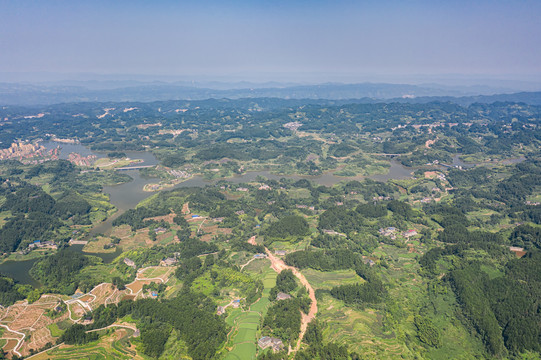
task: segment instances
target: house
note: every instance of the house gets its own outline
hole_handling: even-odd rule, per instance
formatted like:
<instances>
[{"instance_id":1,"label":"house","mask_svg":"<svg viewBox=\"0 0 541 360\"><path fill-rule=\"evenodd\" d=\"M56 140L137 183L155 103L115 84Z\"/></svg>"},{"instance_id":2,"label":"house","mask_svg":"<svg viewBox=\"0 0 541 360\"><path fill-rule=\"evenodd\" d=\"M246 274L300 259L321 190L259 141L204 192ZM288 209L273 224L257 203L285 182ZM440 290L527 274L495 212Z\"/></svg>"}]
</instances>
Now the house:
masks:
<instances>
[{"instance_id":1,"label":"house","mask_svg":"<svg viewBox=\"0 0 541 360\"><path fill-rule=\"evenodd\" d=\"M363 257L362 261L364 264L368 264L370 266L374 266L375 264L375 262L371 259L364 257Z\"/></svg>"},{"instance_id":2,"label":"house","mask_svg":"<svg viewBox=\"0 0 541 360\"><path fill-rule=\"evenodd\" d=\"M286 251L284 250L275 250L275 254L279 256L284 256L286 255Z\"/></svg>"},{"instance_id":3,"label":"house","mask_svg":"<svg viewBox=\"0 0 541 360\"><path fill-rule=\"evenodd\" d=\"M243 192L247 192L249 190L248 188L240 187L236 189L238 190L237 191Z\"/></svg>"},{"instance_id":4,"label":"house","mask_svg":"<svg viewBox=\"0 0 541 360\"><path fill-rule=\"evenodd\" d=\"M157 292L153 291L152 290L151 295L153 298L157 298L158 294Z\"/></svg>"},{"instance_id":5,"label":"house","mask_svg":"<svg viewBox=\"0 0 541 360\"><path fill-rule=\"evenodd\" d=\"M162 227L158 227L154 230L156 234L163 233L164 233L168 230L167 229Z\"/></svg>"},{"instance_id":6,"label":"house","mask_svg":"<svg viewBox=\"0 0 541 360\"><path fill-rule=\"evenodd\" d=\"M276 300L280 301L281 300L291 299L292 298L291 295L287 294L288 293L279 292L276 297Z\"/></svg>"},{"instance_id":7,"label":"house","mask_svg":"<svg viewBox=\"0 0 541 360\"><path fill-rule=\"evenodd\" d=\"M519 258L523 257L526 253L526 251L524 251L524 248L512 246L509 249L510 251L515 253L515 255Z\"/></svg>"},{"instance_id":8,"label":"house","mask_svg":"<svg viewBox=\"0 0 541 360\"><path fill-rule=\"evenodd\" d=\"M347 237L347 235L342 233L337 232L333 230L323 230L321 231L325 234L331 235L335 235L345 237Z\"/></svg>"},{"instance_id":9,"label":"house","mask_svg":"<svg viewBox=\"0 0 541 360\"><path fill-rule=\"evenodd\" d=\"M277 352L282 350L284 346L282 340L281 340L277 338L272 338L271 343L272 341L272 347L274 352Z\"/></svg>"},{"instance_id":10,"label":"house","mask_svg":"<svg viewBox=\"0 0 541 360\"><path fill-rule=\"evenodd\" d=\"M276 338L265 336L260 339L259 338L258 345L263 349L265 349L269 347L272 347L273 351L277 352L278 351L282 350L284 346L282 340Z\"/></svg>"},{"instance_id":11,"label":"house","mask_svg":"<svg viewBox=\"0 0 541 360\"><path fill-rule=\"evenodd\" d=\"M160 265L165 266L171 266L177 263L178 262L177 259L173 258L167 258L163 260L162 260Z\"/></svg>"},{"instance_id":12,"label":"house","mask_svg":"<svg viewBox=\"0 0 541 360\"><path fill-rule=\"evenodd\" d=\"M218 316L220 316L224 314L225 312L225 308L222 306L218 306L217 308L217 312L216 312Z\"/></svg>"},{"instance_id":13,"label":"house","mask_svg":"<svg viewBox=\"0 0 541 360\"><path fill-rule=\"evenodd\" d=\"M240 299L237 299L233 301L232 305L234 308L238 308L240 305Z\"/></svg>"},{"instance_id":14,"label":"house","mask_svg":"<svg viewBox=\"0 0 541 360\"><path fill-rule=\"evenodd\" d=\"M40 246L41 244L40 240L37 240L28 245L28 248L31 249L35 248Z\"/></svg>"},{"instance_id":15,"label":"house","mask_svg":"<svg viewBox=\"0 0 541 360\"><path fill-rule=\"evenodd\" d=\"M267 347L271 346L272 342L271 337L265 336L258 340L258 344L262 349L266 349Z\"/></svg>"},{"instance_id":16,"label":"house","mask_svg":"<svg viewBox=\"0 0 541 360\"><path fill-rule=\"evenodd\" d=\"M37 240L28 246L29 249L36 248L42 248L57 249L57 244L52 241L43 241Z\"/></svg>"},{"instance_id":17,"label":"house","mask_svg":"<svg viewBox=\"0 0 541 360\"><path fill-rule=\"evenodd\" d=\"M136 266L134 261L128 258L124 258L124 263L128 266L135 268Z\"/></svg>"},{"instance_id":18,"label":"house","mask_svg":"<svg viewBox=\"0 0 541 360\"><path fill-rule=\"evenodd\" d=\"M267 255L262 253L257 253L259 254L256 254L252 257L255 259L262 259L267 258Z\"/></svg>"},{"instance_id":19,"label":"house","mask_svg":"<svg viewBox=\"0 0 541 360\"><path fill-rule=\"evenodd\" d=\"M394 227L388 227L384 229L382 228L379 229L379 233L384 236L389 236L393 235L396 230L396 228Z\"/></svg>"},{"instance_id":20,"label":"house","mask_svg":"<svg viewBox=\"0 0 541 360\"><path fill-rule=\"evenodd\" d=\"M191 218L199 218L200 216L195 214L191 216L193 217Z\"/></svg>"},{"instance_id":21,"label":"house","mask_svg":"<svg viewBox=\"0 0 541 360\"><path fill-rule=\"evenodd\" d=\"M412 237L410 236L414 236L418 234L416 230L414 229L410 229L402 233L403 236L407 238Z\"/></svg>"}]
</instances>

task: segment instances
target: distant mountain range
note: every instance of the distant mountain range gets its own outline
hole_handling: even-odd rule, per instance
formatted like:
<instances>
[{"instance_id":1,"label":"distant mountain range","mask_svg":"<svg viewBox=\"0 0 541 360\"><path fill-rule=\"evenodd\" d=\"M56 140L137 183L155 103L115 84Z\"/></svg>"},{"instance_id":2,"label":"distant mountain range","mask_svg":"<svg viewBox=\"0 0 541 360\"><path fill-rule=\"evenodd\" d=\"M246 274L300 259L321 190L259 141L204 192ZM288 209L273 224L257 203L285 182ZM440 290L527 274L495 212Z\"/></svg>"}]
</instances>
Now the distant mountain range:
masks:
<instances>
[{"instance_id":1,"label":"distant mountain range","mask_svg":"<svg viewBox=\"0 0 541 360\"><path fill-rule=\"evenodd\" d=\"M281 86L276 83L259 84L262 87L242 87L258 84L243 83L232 84L230 89L223 84L207 83L212 87L202 87L198 84L153 82L154 83L131 82L125 81L116 83L83 82L45 85L8 83L0 83L0 105L46 105L73 102L115 102L130 101L145 102L165 100L195 100L228 98L232 99L245 98L266 98L303 99L354 100L354 102L396 102L423 103L435 101L450 102L466 105L477 102L490 103L499 101L506 102L522 102L532 105L541 105L541 92L524 92L490 95L473 95L466 89L451 88L434 84L425 86L402 84L368 83L354 84L289 85Z\"/></svg>"}]
</instances>

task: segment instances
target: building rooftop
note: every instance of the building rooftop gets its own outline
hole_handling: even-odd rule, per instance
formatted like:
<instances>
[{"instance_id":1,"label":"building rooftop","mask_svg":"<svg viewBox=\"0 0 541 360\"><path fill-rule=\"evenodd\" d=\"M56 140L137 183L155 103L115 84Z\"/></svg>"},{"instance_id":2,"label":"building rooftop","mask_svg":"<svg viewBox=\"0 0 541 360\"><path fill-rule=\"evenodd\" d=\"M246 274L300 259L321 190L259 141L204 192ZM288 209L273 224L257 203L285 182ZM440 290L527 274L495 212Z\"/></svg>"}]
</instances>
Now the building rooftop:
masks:
<instances>
[{"instance_id":1,"label":"building rooftop","mask_svg":"<svg viewBox=\"0 0 541 360\"><path fill-rule=\"evenodd\" d=\"M279 292L276 297L276 300L282 300L291 299L292 297L292 296L286 293L280 292Z\"/></svg>"}]
</instances>

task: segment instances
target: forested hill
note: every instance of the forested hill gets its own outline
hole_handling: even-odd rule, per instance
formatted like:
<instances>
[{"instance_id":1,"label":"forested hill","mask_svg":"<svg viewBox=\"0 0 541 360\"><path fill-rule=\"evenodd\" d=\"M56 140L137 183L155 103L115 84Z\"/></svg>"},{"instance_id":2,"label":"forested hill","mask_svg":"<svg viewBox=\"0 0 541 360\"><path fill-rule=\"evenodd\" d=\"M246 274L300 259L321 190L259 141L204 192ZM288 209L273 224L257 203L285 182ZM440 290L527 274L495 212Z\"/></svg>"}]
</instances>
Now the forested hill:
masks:
<instances>
[{"instance_id":1,"label":"forested hill","mask_svg":"<svg viewBox=\"0 0 541 360\"><path fill-rule=\"evenodd\" d=\"M456 97L448 96L427 96L412 98L396 98L389 101L393 101L407 103L428 103L436 101L455 103L464 106L468 106L475 103L491 104L497 102L507 102L522 103L530 105L541 105L541 92L522 92L507 94L484 95Z\"/></svg>"},{"instance_id":2,"label":"forested hill","mask_svg":"<svg viewBox=\"0 0 541 360\"><path fill-rule=\"evenodd\" d=\"M47 105L61 103L105 101L119 102L128 101L137 101L144 102L174 100L202 100L215 98L220 99L263 98L267 97L287 99L322 100L343 100L360 99L363 103L396 101L422 103L433 101L447 101L465 105L477 102L490 103L497 101L523 102L527 104L536 105L541 104L540 92L522 92L510 94L484 95L466 90L455 90L435 85L423 86L404 84L368 83L354 84L337 84L333 83L314 85L288 86L280 87L257 87L257 84L246 88L222 89L188 86L184 83L145 83L127 87L125 83L119 83L117 87L110 85L105 88L86 87L84 82L74 86L64 85L39 85L4 83L0 83L0 105Z\"/></svg>"}]
</instances>

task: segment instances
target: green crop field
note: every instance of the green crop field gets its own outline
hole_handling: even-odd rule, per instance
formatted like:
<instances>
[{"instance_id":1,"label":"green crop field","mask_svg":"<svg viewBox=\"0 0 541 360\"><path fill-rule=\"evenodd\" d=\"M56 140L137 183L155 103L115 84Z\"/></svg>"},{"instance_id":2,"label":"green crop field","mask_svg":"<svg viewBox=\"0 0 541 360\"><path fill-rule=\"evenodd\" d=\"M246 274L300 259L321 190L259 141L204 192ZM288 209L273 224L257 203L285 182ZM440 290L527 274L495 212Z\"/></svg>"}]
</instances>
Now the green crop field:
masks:
<instances>
[{"instance_id":1,"label":"green crop field","mask_svg":"<svg viewBox=\"0 0 541 360\"><path fill-rule=\"evenodd\" d=\"M310 269L303 269L302 272L311 285L316 289L323 289L330 290L332 287L341 285L352 284L357 283L365 281L356 274L354 270L341 270L329 272L324 272L316 270Z\"/></svg>"},{"instance_id":2,"label":"green crop field","mask_svg":"<svg viewBox=\"0 0 541 360\"><path fill-rule=\"evenodd\" d=\"M226 355L225 360L236 360L255 359L256 353L256 345L252 343L241 343L243 344L238 344L234 349L234 350L230 352Z\"/></svg>"},{"instance_id":3,"label":"green crop field","mask_svg":"<svg viewBox=\"0 0 541 360\"><path fill-rule=\"evenodd\" d=\"M58 326L57 323L54 323L50 325L49 324L48 328L50 331L52 336L55 337L59 337L63 333L63 329L62 331Z\"/></svg>"},{"instance_id":4,"label":"green crop field","mask_svg":"<svg viewBox=\"0 0 541 360\"><path fill-rule=\"evenodd\" d=\"M255 338L256 332L256 330L245 327L245 324L239 324L239 328L237 333L233 341L236 343L252 342Z\"/></svg>"},{"instance_id":5,"label":"green crop field","mask_svg":"<svg viewBox=\"0 0 541 360\"><path fill-rule=\"evenodd\" d=\"M229 351L225 356L225 360L250 359L255 359L257 350L256 344L258 331L261 320L265 315L270 302L268 298L271 288L275 286L276 282L276 273L268 266L268 262L258 261L259 264L263 263L267 265L266 269L259 266L256 272L262 280L264 285L264 290L260 299L250 306L249 311L242 311L239 309L235 309L229 312L226 322L233 327L232 332L229 337L228 346Z\"/></svg>"}]
</instances>

